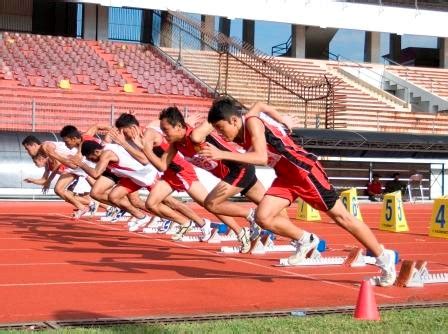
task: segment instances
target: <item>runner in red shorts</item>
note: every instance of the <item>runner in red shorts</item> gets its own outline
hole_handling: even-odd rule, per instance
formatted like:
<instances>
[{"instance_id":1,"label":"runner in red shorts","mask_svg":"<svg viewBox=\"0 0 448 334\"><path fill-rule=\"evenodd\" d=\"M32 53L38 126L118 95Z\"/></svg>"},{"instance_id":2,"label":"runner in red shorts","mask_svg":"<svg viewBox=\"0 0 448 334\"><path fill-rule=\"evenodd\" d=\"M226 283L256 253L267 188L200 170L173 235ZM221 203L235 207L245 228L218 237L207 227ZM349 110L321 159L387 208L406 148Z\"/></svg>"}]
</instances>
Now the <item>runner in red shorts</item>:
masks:
<instances>
[{"instance_id":1,"label":"runner in red shorts","mask_svg":"<svg viewBox=\"0 0 448 334\"><path fill-rule=\"evenodd\" d=\"M223 149L236 150L236 146L226 142L217 135L209 133L208 127L212 127L208 123L195 129L186 124L184 117L176 107L168 107L159 114L160 126L170 145L166 153L160 158L150 152L145 152L157 168L163 172L179 151L186 160L196 166L209 172L221 180L208 195L202 186L201 198L196 198L197 202L216 215L236 233L241 244L241 252L246 253L251 249L250 237L260 232L258 227L254 222L254 210L227 200L232 196L241 193L253 201L261 200L260 192L264 193L264 188L255 176L255 169L252 165L237 163L229 161L216 161L203 157L198 153L206 142L212 143ZM238 225L233 217L244 217L250 222L252 233L248 233Z\"/></svg>"},{"instance_id":2,"label":"runner in red shorts","mask_svg":"<svg viewBox=\"0 0 448 334\"><path fill-rule=\"evenodd\" d=\"M250 112L261 112L259 117L245 117L240 107L236 105L234 101L227 98L220 98L214 102L209 112L208 120L223 137L230 141L234 141L246 149L246 153L222 151L209 145L200 152L205 156L217 160L227 160L258 165L268 165L275 169L276 178L256 210L256 222L263 227L283 236L296 240L297 252L289 258L290 264L296 264L303 260L311 251L317 248L319 241L318 237L297 227L288 219L280 215L281 210L287 207L299 196L315 208L325 212L339 225L349 232L377 257L377 264L381 269L382 273L379 283L383 286L390 286L395 282L396 276L394 251L383 249L367 225L359 221L347 211L329 181L316 156L308 152L294 142L283 125L263 113L264 111L275 112L272 107L258 102L252 107Z\"/></svg>"},{"instance_id":3,"label":"runner in red shorts","mask_svg":"<svg viewBox=\"0 0 448 334\"><path fill-rule=\"evenodd\" d=\"M112 130L110 133L111 138L125 149L138 161L143 165L152 164L152 161L146 156L145 152L149 152L160 158L165 152L169 145L164 139L160 131L154 128L149 127L142 129L138 121L134 115L128 113L124 113L116 120L115 125L118 130ZM160 208L163 201L174 191L185 191L195 200L200 199L205 190L199 182L195 171L192 165L177 154L166 170L158 181L153 186L151 191L146 201L146 208L151 211L160 214ZM175 220L181 224L180 228L173 236L173 240L180 240L195 223L202 228L202 233L201 240L205 241L209 239L211 235L210 220L202 218L189 207L180 208L178 206Z\"/></svg>"}]
</instances>

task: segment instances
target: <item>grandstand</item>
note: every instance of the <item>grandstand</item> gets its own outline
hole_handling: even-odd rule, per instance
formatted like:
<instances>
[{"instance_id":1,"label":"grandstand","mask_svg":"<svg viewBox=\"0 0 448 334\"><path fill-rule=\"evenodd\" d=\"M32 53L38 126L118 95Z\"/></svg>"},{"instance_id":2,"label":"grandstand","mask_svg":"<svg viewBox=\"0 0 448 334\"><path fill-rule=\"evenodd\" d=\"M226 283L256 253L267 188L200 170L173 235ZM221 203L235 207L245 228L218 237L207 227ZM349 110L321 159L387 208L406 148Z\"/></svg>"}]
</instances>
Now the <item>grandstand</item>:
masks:
<instances>
[{"instance_id":1,"label":"grandstand","mask_svg":"<svg viewBox=\"0 0 448 334\"><path fill-rule=\"evenodd\" d=\"M428 243L419 246L427 248L431 240L426 238L427 221L419 217L431 211L427 202L445 194L448 184L448 31L446 25L428 22L446 22L448 5L443 1L351 1L323 0L320 7L313 1L283 0L210 2L169 0L167 3L148 1L0 0L0 199L49 199L41 193L42 187L25 183L29 175L41 177L20 143L27 134L34 134L42 140L60 140L58 133L64 125L72 124L84 131L94 124L113 125L120 113L135 113L142 127L157 119L164 107L177 105L185 114L205 119L214 97L227 95L248 109L257 100L272 105L291 122L293 140L318 156L337 192L355 188L354 194L369 207L367 219L379 220L380 205L368 202L367 184L375 174L381 174L380 182L392 181L398 171L404 187L401 193L420 230L399 236L403 252L412 253L413 246L422 240ZM42 231L28 213L9 219L7 206L1 213L2 225L17 227L14 233L23 233L22 220L34 227L26 239L43 245L40 254L59 256L59 251L69 255L69 260L50 259L42 265L59 265L59 260L78 267L87 282L95 275L95 285L111 273L121 275L122 280L110 279L113 284L126 282L127 278L157 286L154 300L146 299L144 307L134 314L129 304L141 302L140 291L129 295L119 289L116 303L106 306L118 318L152 313L165 315L171 305L162 305L173 286L164 286L165 280L175 282L181 290L195 284L195 293L211 282L221 298L220 280L228 279L229 272L245 270L246 261L237 258L225 259L236 266L227 272L218 268L227 264L206 243L200 251L202 256L213 256L212 268L194 267L197 259L193 249L185 256L183 252L188 247L174 245L175 275L152 280L137 275L167 270L161 259L173 261L166 251L167 240L157 238L157 246L123 234L119 227L85 222L65 235L64 226L58 227L59 219L66 223L69 219L66 212L54 218L52 210L60 209L57 203L40 212L39 209L29 214L45 215ZM279 270L265 278L266 258L253 263L260 272L236 279L247 289L252 279L258 287L299 278L313 284L313 289L326 304L328 293L336 300L349 303L339 295L343 289L357 290L350 281L365 272L345 273L344 279L330 278L332 286L325 292L319 290L322 277ZM255 42L255 26L261 20L291 24L291 36L276 55L259 50ZM330 43L339 28L365 31L364 62L330 52ZM432 49L429 63L435 67L418 66L421 59L405 59L401 43L402 35L420 34L437 38L437 48ZM94 313L96 304L80 306L91 311L57 310L51 316L61 321L85 317L86 319L101 319L103 315ZM381 296L381 303L426 299L423 292L416 296L394 290ZM266 308L266 305L250 304L254 296L236 291L244 296L236 311ZM257 176L266 186L275 178L272 169L263 166L257 167ZM176 300L172 314L182 314L187 300L200 303L211 296ZM411 185L417 174L419 201L424 209L414 206ZM230 37L230 25L241 17L241 38ZM380 34L389 34L389 54L380 54ZM76 238L86 237L86 244L100 238L101 248L75 245ZM282 292L291 304L296 305L296 286ZM437 300L446 299L442 289L434 289L430 297ZM445 219L441 210L433 220L444 229ZM101 240L104 225L116 240ZM93 260L76 259L74 254L91 252ZM25 322L25 315L7 314L5 318ZM207 303L185 313L199 313L209 306ZM346 239L337 239L336 250L349 243ZM216 180L207 178L205 182L207 190ZM325 277L332 275L331 269L320 272ZM107 301L109 290L98 296ZM393 244L395 236L382 237ZM265 291L255 297L265 300ZM8 287L8 282L0 282L1 287ZM149 295L151 291L147 286L144 295ZM197 282L195 272L202 272ZM361 23L355 14L366 19ZM45 229L55 228L57 232L48 232ZM186 193L175 193L185 199ZM38 307L28 306L38 313ZM218 302L216 312L222 311ZM28 252L31 248L17 248ZM79 231L87 226L88 232Z\"/></svg>"}]
</instances>

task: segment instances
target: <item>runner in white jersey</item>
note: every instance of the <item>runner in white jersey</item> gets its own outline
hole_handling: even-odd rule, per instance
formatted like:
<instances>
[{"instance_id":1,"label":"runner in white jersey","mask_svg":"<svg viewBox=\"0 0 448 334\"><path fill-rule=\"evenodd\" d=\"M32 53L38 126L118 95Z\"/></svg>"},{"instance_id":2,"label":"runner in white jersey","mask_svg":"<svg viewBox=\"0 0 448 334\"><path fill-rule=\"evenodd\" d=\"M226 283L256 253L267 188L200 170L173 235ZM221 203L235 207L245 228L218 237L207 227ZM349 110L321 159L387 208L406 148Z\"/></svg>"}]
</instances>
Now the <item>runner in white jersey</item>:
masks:
<instances>
[{"instance_id":1,"label":"runner in white jersey","mask_svg":"<svg viewBox=\"0 0 448 334\"><path fill-rule=\"evenodd\" d=\"M151 165L143 165L137 161L125 150L121 146L114 144L105 144L104 146L95 141L87 140L82 143L81 152L85 159L78 155L71 158L71 162L75 165L80 167L90 176L96 179L100 177L107 170L119 178L118 184L115 185L108 195L108 200L115 205L125 210L135 217L139 223L147 222L151 219L143 211L131 204L127 196L137 191L141 188L145 188L150 189L157 179L158 175L158 171ZM96 163L95 167L89 166L87 160Z\"/></svg>"},{"instance_id":2,"label":"runner in white jersey","mask_svg":"<svg viewBox=\"0 0 448 334\"><path fill-rule=\"evenodd\" d=\"M42 154L48 158L51 165L59 164L57 172L61 175L60 176L54 188L55 193L65 201L75 206L77 210L74 214L74 218L79 218L81 215L89 210L88 204L90 200L85 198L75 196L75 194L69 186L79 179L79 175L87 176L82 170L78 169L68 161L68 157L76 153L76 150L72 150L66 147L63 142L45 141L47 142L41 143L35 136L27 136L22 143L30 156L33 157L38 153ZM80 193L88 193L90 189L84 184L85 189L79 190ZM73 169L67 169L73 166Z\"/></svg>"}]
</instances>

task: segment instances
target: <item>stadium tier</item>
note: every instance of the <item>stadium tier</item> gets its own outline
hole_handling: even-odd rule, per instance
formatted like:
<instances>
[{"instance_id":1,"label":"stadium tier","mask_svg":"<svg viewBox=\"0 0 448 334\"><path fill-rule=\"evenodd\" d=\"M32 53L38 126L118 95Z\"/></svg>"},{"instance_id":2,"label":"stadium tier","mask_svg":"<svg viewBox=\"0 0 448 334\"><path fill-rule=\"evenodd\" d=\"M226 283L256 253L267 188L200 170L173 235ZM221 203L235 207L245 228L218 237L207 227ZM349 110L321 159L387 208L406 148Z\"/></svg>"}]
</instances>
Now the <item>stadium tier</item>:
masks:
<instances>
[{"instance_id":1,"label":"stadium tier","mask_svg":"<svg viewBox=\"0 0 448 334\"><path fill-rule=\"evenodd\" d=\"M446 69L416 67L392 66L388 66L386 69L396 74L404 79L413 83L441 97L448 98L448 70Z\"/></svg>"},{"instance_id":2,"label":"stadium tier","mask_svg":"<svg viewBox=\"0 0 448 334\"><path fill-rule=\"evenodd\" d=\"M30 34L4 33L0 45L0 66L2 73L0 84L0 129L30 131L28 130L56 131L61 126L54 121L88 126L96 122L110 122L114 114L133 110L145 121L152 120L165 106L175 104L190 110L205 112L210 104L210 95L207 88L183 70L178 68L166 58L157 54L157 50L141 45L116 43L89 42L72 38L34 35ZM60 89L63 80L69 80L70 89ZM123 90L125 84L131 84L132 93L127 93Z\"/></svg>"},{"instance_id":3,"label":"stadium tier","mask_svg":"<svg viewBox=\"0 0 448 334\"><path fill-rule=\"evenodd\" d=\"M147 45L101 41L87 41L65 37L57 37L4 32L1 40L0 65L2 76L0 83L0 113L2 129L25 130L56 130L54 119L81 125L96 122L110 122L115 113L132 110L150 120L166 105L175 104L193 111L205 112L210 103L212 87L217 88L218 92L232 95L246 105L259 101L269 101L281 111L292 116L297 126L303 126L307 116L307 127L315 127L325 116L310 108L306 116L291 102L291 97L270 89L269 78L261 80L259 73L248 71L237 58L228 57L224 74L219 57L223 56L215 52L194 50L160 49ZM328 61L277 57L276 61L299 73L304 78L320 78L324 75L334 83L334 127L372 131L430 133L445 133L448 129L448 116L443 113L413 112L401 104L384 98L338 72L338 62ZM448 96L448 70L388 66L388 70L442 97ZM63 81L69 82L70 89L61 89ZM125 84L131 92L124 92ZM226 87L222 89L224 78Z\"/></svg>"}]
</instances>

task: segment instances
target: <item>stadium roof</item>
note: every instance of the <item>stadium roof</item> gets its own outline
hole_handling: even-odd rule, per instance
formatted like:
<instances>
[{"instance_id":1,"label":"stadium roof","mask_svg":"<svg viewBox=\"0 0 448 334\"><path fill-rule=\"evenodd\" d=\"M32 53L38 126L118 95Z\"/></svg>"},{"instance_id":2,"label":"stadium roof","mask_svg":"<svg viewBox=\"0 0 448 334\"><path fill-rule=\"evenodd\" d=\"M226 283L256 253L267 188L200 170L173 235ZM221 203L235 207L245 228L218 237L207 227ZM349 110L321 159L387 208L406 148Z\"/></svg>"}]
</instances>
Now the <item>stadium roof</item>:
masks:
<instances>
[{"instance_id":1,"label":"stadium roof","mask_svg":"<svg viewBox=\"0 0 448 334\"><path fill-rule=\"evenodd\" d=\"M67 0L65 1L95 3L105 6L118 7L128 7L178 11L226 17L268 21L315 26L323 28L340 28L401 34L406 34L441 37L448 37L447 13L436 9L436 7L418 7L421 2L417 0L417 6L411 6L415 1L407 1L410 6L388 6L378 0L374 6L371 1L351 2L336 0L303 1L293 0L230 0L224 1L182 0ZM401 2L397 0L393 2Z\"/></svg>"},{"instance_id":2,"label":"stadium roof","mask_svg":"<svg viewBox=\"0 0 448 334\"><path fill-rule=\"evenodd\" d=\"M296 142L308 150L316 154L324 156L335 156L371 158L405 158L428 159L448 159L448 137L437 135L423 135L399 133L367 132L340 130L312 129L303 129L297 128L293 130L293 136Z\"/></svg>"}]
</instances>

